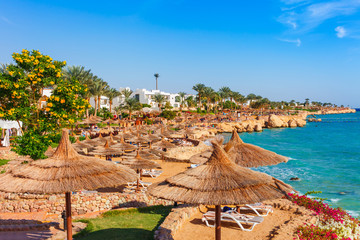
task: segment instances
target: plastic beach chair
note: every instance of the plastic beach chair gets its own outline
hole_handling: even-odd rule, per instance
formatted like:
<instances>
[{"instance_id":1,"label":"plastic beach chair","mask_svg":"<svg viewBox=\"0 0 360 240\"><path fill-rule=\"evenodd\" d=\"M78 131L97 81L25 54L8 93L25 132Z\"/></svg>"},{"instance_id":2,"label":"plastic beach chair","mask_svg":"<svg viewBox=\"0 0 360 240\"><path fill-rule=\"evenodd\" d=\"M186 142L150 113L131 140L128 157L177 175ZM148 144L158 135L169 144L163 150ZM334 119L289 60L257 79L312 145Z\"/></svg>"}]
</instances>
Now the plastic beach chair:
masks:
<instances>
[{"instance_id":1,"label":"plastic beach chair","mask_svg":"<svg viewBox=\"0 0 360 240\"><path fill-rule=\"evenodd\" d=\"M254 204L246 204L245 206L241 206L240 209L241 210L249 210L254 211L257 216L267 216L268 214L273 212L273 210L272 206L268 205L264 205L261 203L256 203ZM259 212L264 212L264 214L260 214Z\"/></svg>"},{"instance_id":2,"label":"plastic beach chair","mask_svg":"<svg viewBox=\"0 0 360 240\"><path fill-rule=\"evenodd\" d=\"M221 221L233 222L237 224L243 231L252 231L256 225L262 222L263 222L264 218L259 216L254 216L237 213L236 211L229 211L227 212L221 212ZM203 214L202 221L205 222L208 227L215 227L215 212L213 211L208 211L207 213ZM250 228L244 228L243 224L244 225L250 225ZM214 221L214 224L210 224L209 221Z\"/></svg>"},{"instance_id":3,"label":"plastic beach chair","mask_svg":"<svg viewBox=\"0 0 360 240\"><path fill-rule=\"evenodd\" d=\"M155 178L161 175L163 171L159 170L143 170L142 175L143 176L150 176L151 178Z\"/></svg>"}]
</instances>

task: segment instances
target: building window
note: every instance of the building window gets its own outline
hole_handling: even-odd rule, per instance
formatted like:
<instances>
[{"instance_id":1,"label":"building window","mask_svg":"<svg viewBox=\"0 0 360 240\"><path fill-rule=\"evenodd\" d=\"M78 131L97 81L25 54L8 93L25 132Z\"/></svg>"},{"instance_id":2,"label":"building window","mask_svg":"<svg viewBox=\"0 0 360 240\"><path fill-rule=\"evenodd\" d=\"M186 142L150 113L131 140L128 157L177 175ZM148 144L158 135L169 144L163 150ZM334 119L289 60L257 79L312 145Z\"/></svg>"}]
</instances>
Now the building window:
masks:
<instances>
[{"instance_id":1,"label":"building window","mask_svg":"<svg viewBox=\"0 0 360 240\"><path fill-rule=\"evenodd\" d=\"M140 101L140 95L139 94L135 94L135 99L138 101Z\"/></svg>"}]
</instances>

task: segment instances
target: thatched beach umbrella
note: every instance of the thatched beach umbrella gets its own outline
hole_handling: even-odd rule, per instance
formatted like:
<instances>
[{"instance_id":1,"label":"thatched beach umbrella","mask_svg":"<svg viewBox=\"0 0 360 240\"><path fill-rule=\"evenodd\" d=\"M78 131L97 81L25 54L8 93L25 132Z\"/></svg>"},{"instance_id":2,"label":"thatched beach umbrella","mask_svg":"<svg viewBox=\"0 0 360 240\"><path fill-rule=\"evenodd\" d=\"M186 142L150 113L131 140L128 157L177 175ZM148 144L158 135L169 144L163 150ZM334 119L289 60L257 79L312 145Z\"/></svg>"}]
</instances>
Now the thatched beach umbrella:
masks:
<instances>
[{"instance_id":1,"label":"thatched beach umbrella","mask_svg":"<svg viewBox=\"0 0 360 240\"><path fill-rule=\"evenodd\" d=\"M121 164L126 165L135 170L149 169L160 168L160 165L157 163L148 159L143 158L139 153L139 151L138 151L136 156L132 158L128 158L128 159L122 161Z\"/></svg>"},{"instance_id":2,"label":"thatched beach umbrella","mask_svg":"<svg viewBox=\"0 0 360 240\"><path fill-rule=\"evenodd\" d=\"M134 158L138 153L140 157L146 159L155 160L159 160L160 158L156 155L150 152L152 150L148 149L141 149L139 150L135 153L129 153L124 156L124 158Z\"/></svg>"},{"instance_id":3,"label":"thatched beach umbrella","mask_svg":"<svg viewBox=\"0 0 360 240\"><path fill-rule=\"evenodd\" d=\"M44 154L45 156L50 157L55 153L55 149L53 149L50 145Z\"/></svg>"},{"instance_id":4,"label":"thatched beach umbrella","mask_svg":"<svg viewBox=\"0 0 360 240\"><path fill-rule=\"evenodd\" d=\"M152 143L152 147L156 147L164 149L173 148L177 146L167 141L163 140L160 141L153 144Z\"/></svg>"},{"instance_id":5,"label":"thatched beach umbrella","mask_svg":"<svg viewBox=\"0 0 360 240\"><path fill-rule=\"evenodd\" d=\"M0 176L0 191L21 193L20 192L47 194L52 194L65 193L66 203L67 229L67 240L72 239L71 206L71 192L84 189L93 190L103 187L112 187L132 181L136 181L136 175L134 171L127 167L118 165L92 157L83 156L78 154L71 145L67 130L63 130L62 137L56 151L53 156L47 159L39 160L15 168Z\"/></svg>"},{"instance_id":6,"label":"thatched beach umbrella","mask_svg":"<svg viewBox=\"0 0 360 240\"><path fill-rule=\"evenodd\" d=\"M215 223L216 227L216 239L221 239L220 228L221 204L227 204L232 205L258 203L267 200L280 198L293 190L292 187L264 173L257 172L240 166L229 160L228 156L220 145L214 141L213 144L214 149L212 154L208 161L204 164L195 168L190 169L169 178L162 182L151 185L148 189L149 193L155 197L186 203L193 203L211 205L215 205L216 217Z\"/></svg>"},{"instance_id":7,"label":"thatched beach umbrella","mask_svg":"<svg viewBox=\"0 0 360 240\"><path fill-rule=\"evenodd\" d=\"M138 152L136 156L133 158L127 159L122 161L121 164L128 166L132 169L136 170L139 174L139 178L137 180L137 192L139 189L139 182L142 178L142 170L144 169L148 169L161 168L159 164L153 161L146 159L142 158Z\"/></svg>"},{"instance_id":8,"label":"thatched beach umbrella","mask_svg":"<svg viewBox=\"0 0 360 240\"><path fill-rule=\"evenodd\" d=\"M90 153L89 151L89 155L96 155L105 156L107 161L109 158L109 156L113 155L117 155L122 153L123 151L122 149L113 147L117 145L110 142L111 141L106 141L104 145L95 147Z\"/></svg>"},{"instance_id":9,"label":"thatched beach umbrella","mask_svg":"<svg viewBox=\"0 0 360 240\"><path fill-rule=\"evenodd\" d=\"M193 155L193 156L189 158L191 159L189 159L191 163L196 164L202 164L206 162L210 157L212 155L212 151L210 150L206 151L205 151L201 153Z\"/></svg>"},{"instance_id":10,"label":"thatched beach umbrella","mask_svg":"<svg viewBox=\"0 0 360 240\"><path fill-rule=\"evenodd\" d=\"M225 145L224 149L228 154L230 159L234 161L237 164L244 167L256 167L274 165L284 162L288 162L288 158L275 153L257 146L251 144L245 143L241 140L237 132L234 130L231 138L229 142Z\"/></svg>"},{"instance_id":11,"label":"thatched beach umbrella","mask_svg":"<svg viewBox=\"0 0 360 240\"><path fill-rule=\"evenodd\" d=\"M121 138L119 143L118 143L112 146L115 148L119 149L123 151L129 150L133 150L137 149L137 147L131 144L125 143L124 139L122 138Z\"/></svg>"}]
</instances>

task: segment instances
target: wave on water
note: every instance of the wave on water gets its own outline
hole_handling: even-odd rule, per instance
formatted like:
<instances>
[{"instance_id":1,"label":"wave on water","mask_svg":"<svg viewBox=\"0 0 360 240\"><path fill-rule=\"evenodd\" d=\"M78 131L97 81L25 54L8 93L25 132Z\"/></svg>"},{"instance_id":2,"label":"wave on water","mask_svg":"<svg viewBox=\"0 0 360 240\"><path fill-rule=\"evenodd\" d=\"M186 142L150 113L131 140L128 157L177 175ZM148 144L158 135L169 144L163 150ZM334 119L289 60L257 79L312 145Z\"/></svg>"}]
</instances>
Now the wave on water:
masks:
<instances>
[{"instance_id":1,"label":"wave on water","mask_svg":"<svg viewBox=\"0 0 360 240\"><path fill-rule=\"evenodd\" d=\"M336 203L342 199L339 198L333 198L335 199L330 199L328 200L332 202L330 203Z\"/></svg>"},{"instance_id":2,"label":"wave on water","mask_svg":"<svg viewBox=\"0 0 360 240\"><path fill-rule=\"evenodd\" d=\"M360 211L358 211L346 210L349 214L355 218L358 218L360 215Z\"/></svg>"}]
</instances>

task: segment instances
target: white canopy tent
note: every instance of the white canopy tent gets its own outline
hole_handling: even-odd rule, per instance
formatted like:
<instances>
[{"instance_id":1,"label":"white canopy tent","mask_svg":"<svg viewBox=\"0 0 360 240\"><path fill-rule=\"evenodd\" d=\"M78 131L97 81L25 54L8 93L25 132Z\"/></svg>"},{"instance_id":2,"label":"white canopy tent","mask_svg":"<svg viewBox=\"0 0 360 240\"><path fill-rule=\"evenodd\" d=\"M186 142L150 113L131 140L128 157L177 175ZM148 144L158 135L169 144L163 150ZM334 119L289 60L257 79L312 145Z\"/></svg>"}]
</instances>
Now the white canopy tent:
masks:
<instances>
[{"instance_id":1,"label":"white canopy tent","mask_svg":"<svg viewBox=\"0 0 360 240\"><path fill-rule=\"evenodd\" d=\"M6 130L5 133L5 135L1 145L6 147L10 146L10 129L16 129L16 132L19 137L21 135L21 131L22 123L20 120L19 123L16 121L12 121L4 120L0 119L0 128L3 128L1 129ZM20 123L20 127L19 125Z\"/></svg>"},{"instance_id":2,"label":"white canopy tent","mask_svg":"<svg viewBox=\"0 0 360 240\"><path fill-rule=\"evenodd\" d=\"M9 129L16 128L14 129L20 130L20 128L21 126L22 128L22 123L21 121L17 122L18 121L12 121L4 120L0 119L0 128L5 129ZM19 123L20 124L20 125L19 127Z\"/></svg>"}]
</instances>

